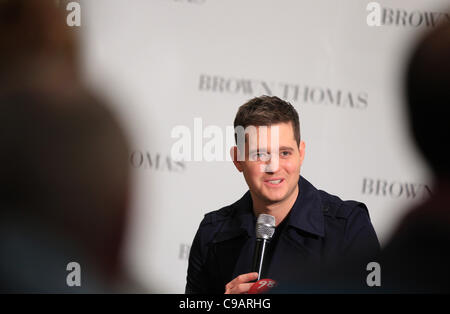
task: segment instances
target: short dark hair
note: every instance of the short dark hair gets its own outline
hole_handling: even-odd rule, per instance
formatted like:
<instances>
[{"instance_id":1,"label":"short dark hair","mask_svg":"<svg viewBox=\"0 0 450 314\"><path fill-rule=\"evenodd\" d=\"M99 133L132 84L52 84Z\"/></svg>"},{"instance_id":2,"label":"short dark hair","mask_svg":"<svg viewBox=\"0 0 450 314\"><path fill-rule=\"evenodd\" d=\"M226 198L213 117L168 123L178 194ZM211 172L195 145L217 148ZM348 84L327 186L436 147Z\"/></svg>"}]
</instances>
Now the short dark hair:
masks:
<instances>
[{"instance_id":1,"label":"short dark hair","mask_svg":"<svg viewBox=\"0 0 450 314\"><path fill-rule=\"evenodd\" d=\"M299 146L301 138L300 133L300 128L299 117L297 111L290 103L275 96L270 96L264 95L259 97L255 97L239 107L239 108L234 121L234 128L241 126L245 128L249 126L269 126L274 124L291 122L294 133L294 138ZM237 136L235 132L235 140Z\"/></svg>"}]
</instances>

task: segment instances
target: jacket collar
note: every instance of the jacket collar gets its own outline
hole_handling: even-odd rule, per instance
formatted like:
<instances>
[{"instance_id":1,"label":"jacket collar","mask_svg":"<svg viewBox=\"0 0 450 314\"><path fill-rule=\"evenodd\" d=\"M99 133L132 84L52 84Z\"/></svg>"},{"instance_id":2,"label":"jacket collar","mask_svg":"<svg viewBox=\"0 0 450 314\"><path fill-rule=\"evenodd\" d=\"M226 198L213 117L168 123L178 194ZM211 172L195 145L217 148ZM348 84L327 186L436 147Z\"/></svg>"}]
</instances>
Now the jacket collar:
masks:
<instances>
[{"instance_id":1,"label":"jacket collar","mask_svg":"<svg viewBox=\"0 0 450 314\"><path fill-rule=\"evenodd\" d=\"M300 175L299 184L299 194L288 216L288 224L299 229L318 236L323 237L325 236L324 229L324 223L323 206L319 192L311 183L301 176Z\"/></svg>"},{"instance_id":2,"label":"jacket collar","mask_svg":"<svg viewBox=\"0 0 450 314\"><path fill-rule=\"evenodd\" d=\"M288 225L317 236L325 237L324 226L323 205L318 190L309 182L301 176L298 183L299 187L299 193L295 202L287 218ZM227 225L222 231L226 231L230 237L231 235L229 232L233 230L242 234L244 229L250 237L254 236L256 219L253 213L253 208L251 196L248 190L242 198L231 206L235 209L233 223Z\"/></svg>"}]
</instances>

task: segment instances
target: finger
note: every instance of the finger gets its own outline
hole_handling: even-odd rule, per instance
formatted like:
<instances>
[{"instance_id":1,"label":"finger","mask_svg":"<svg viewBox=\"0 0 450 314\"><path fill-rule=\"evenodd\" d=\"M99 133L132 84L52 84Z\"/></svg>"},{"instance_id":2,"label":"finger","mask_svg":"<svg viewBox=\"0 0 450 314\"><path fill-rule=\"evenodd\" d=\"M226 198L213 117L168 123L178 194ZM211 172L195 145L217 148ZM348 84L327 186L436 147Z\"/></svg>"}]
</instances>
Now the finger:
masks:
<instances>
[{"instance_id":1,"label":"finger","mask_svg":"<svg viewBox=\"0 0 450 314\"><path fill-rule=\"evenodd\" d=\"M249 282L250 281L254 280L258 278L258 274L257 272L253 272L251 273L243 274L239 276L234 280L236 280L238 284L245 283Z\"/></svg>"},{"instance_id":2,"label":"finger","mask_svg":"<svg viewBox=\"0 0 450 314\"><path fill-rule=\"evenodd\" d=\"M239 285L237 288L238 293L240 294L247 293L253 285L255 283L246 283Z\"/></svg>"},{"instance_id":3,"label":"finger","mask_svg":"<svg viewBox=\"0 0 450 314\"><path fill-rule=\"evenodd\" d=\"M245 283L241 284L226 290L225 294L243 294L248 292L251 287L254 283Z\"/></svg>"},{"instance_id":4,"label":"finger","mask_svg":"<svg viewBox=\"0 0 450 314\"><path fill-rule=\"evenodd\" d=\"M225 287L225 294L229 294L230 292L234 287L235 286L230 283L232 282L228 283Z\"/></svg>"},{"instance_id":5,"label":"finger","mask_svg":"<svg viewBox=\"0 0 450 314\"><path fill-rule=\"evenodd\" d=\"M246 282L256 280L258 277L258 273L256 272L251 272L253 273L249 273L243 274L237 277L233 280L227 284L226 283L225 290L225 294L235 293L231 291L233 291L236 289L233 289L241 284L246 283Z\"/></svg>"}]
</instances>

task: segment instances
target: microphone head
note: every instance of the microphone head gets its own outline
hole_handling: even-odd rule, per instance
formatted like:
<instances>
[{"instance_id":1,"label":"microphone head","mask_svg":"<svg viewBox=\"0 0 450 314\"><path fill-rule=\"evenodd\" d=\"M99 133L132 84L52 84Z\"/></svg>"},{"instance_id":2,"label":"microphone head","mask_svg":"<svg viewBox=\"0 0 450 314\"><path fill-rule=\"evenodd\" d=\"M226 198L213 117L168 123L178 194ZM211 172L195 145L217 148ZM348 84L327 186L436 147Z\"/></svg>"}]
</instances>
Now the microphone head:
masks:
<instances>
[{"instance_id":1,"label":"microphone head","mask_svg":"<svg viewBox=\"0 0 450 314\"><path fill-rule=\"evenodd\" d=\"M275 231L275 217L271 215L265 214L260 214L257 219L256 228L256 238L259 239L271 239Z\"/></svg>"}]
</instances>

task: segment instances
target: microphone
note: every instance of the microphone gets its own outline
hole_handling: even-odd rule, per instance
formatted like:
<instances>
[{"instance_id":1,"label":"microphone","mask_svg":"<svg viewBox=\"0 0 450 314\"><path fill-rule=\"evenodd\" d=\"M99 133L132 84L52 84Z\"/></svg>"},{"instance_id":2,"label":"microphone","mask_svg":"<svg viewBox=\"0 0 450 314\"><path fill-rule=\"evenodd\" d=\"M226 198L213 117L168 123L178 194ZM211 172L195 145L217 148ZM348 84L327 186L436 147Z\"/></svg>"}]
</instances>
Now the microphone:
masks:
<instances>
[{"instance_id":1,"label":"microphone","mask_svg":"<svg viewBox=\"0 0 450 314\"><path fill-rule=\"evenodd\" d=\"M260 214L257 219L256 228L256 244L253 259L252 272L258 272L258 280L262 279L262 272L264 260L268 245L275 231L275 217L270 215L264 214Z\"/></svg>"}]
</instances>

